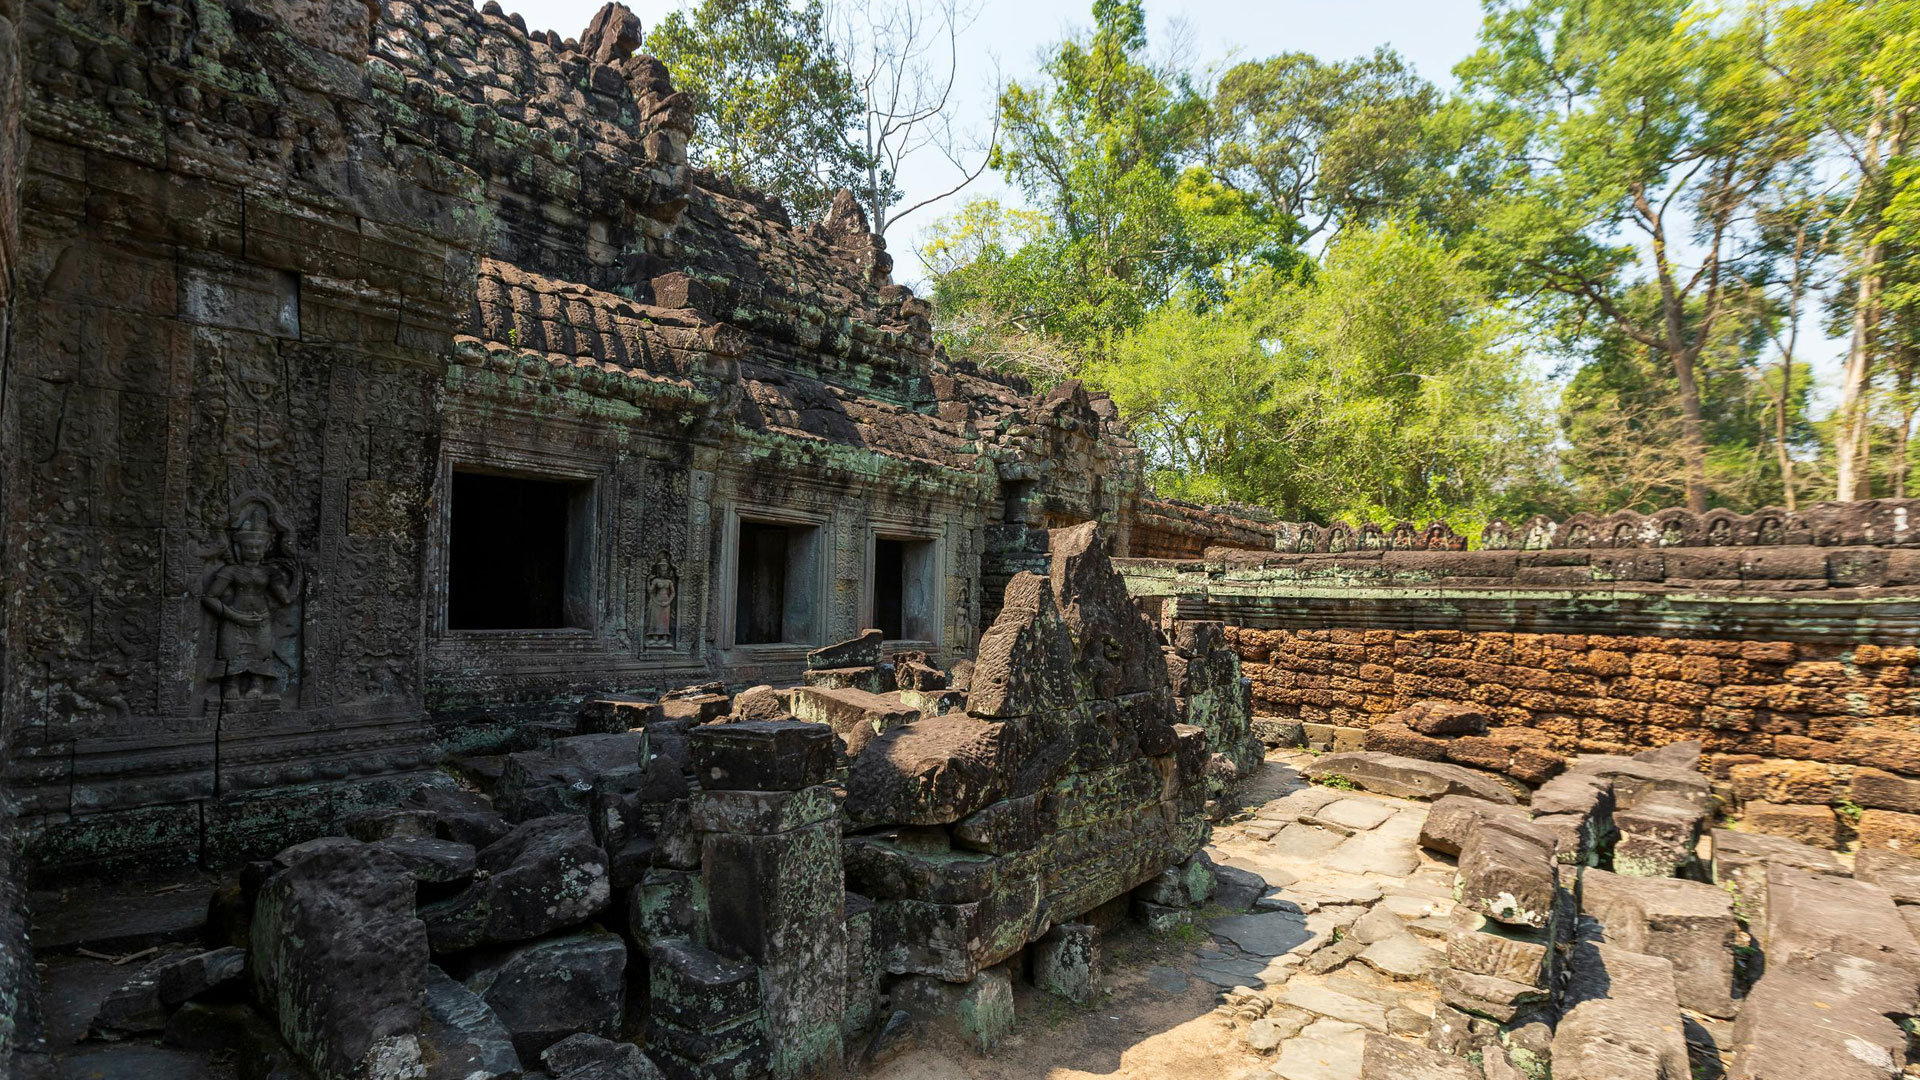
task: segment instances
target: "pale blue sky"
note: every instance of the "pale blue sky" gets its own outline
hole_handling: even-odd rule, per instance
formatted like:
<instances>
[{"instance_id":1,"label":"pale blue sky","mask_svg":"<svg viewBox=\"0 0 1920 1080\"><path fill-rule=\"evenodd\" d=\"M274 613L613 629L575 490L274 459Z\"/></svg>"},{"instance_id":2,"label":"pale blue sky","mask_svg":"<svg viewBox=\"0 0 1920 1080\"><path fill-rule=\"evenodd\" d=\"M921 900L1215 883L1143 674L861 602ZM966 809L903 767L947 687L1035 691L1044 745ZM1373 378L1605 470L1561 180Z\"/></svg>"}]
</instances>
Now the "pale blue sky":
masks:
<instances>
[{"instance_id":1,"label":"pale blue sky","mask_svg":"<svg viewBox=\"0 0 1920 1080\"><path fill-rule=\"evenodd\" d=\"M1180 32L1190 61L1199 67L1232 56L1252 59L1287 51L1306 51L1328 58L1348 58L1367 54L1384 43L1402 53L1426 78L1449 85L1451 67L1472 50L1480 21L1479 0L1256 0L1242 4L1220 0L1147 0L1149 32L1157 52ZM957 44L962 63L956 112L960 124L980 127L983 136L990 121L994 73L1017 80L1033 74L1039 52L1074 29L1091 26L1091 0L978 0L978 16ZM896 258L896 280L919 286L924 275L913 249L916 235L966 194L995 194L1005 190L990 173L953 200L919 211L888 231L889 248ZM604 0L520 0L517 8L532 29L552 29L576 38ZM952 186L959 175L930 150L904 169L905 206ZM626 0L648 30L681 0ZM501 0L504 7L515 10L514 0Z\"/></svg>"}]
</instances>

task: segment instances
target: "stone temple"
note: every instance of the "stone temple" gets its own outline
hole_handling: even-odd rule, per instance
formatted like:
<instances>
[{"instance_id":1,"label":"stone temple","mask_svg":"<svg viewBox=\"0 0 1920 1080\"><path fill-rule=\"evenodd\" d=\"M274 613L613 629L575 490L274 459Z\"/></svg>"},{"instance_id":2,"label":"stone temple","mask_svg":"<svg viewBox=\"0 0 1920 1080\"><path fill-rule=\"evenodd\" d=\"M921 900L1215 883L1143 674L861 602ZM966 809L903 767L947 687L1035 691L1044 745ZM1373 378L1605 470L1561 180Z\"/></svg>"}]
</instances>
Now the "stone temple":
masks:
<instances>
[{"instance_id":1,"label":"stone temple","mask_svg":"<svg viewBox=\"0 0 1920 1080\"><path fill-rule=\"evenodd\" d=\"M1111 402L1071 382L1045 393L947 357L851 196L803 228L774 199L688 166L689 104L618 3L571 39L461 0L0 0L0 1019L0 1077L465 1080L873 1076L932 1052L960 1075L1005 1076L1047 1045L1036 1000L1123 1013L1159 993L1129 1055L1185 1032L1133 1075L1483 1079L1885 1078L1920 1071L1906 1032L1920 1005L1920 501L1491 524L1473 548L1443 525L1328 529L1155 499ZM1115 960L1142 950L1156 966L1140 979Z\"/></svg>"}]
</instances>

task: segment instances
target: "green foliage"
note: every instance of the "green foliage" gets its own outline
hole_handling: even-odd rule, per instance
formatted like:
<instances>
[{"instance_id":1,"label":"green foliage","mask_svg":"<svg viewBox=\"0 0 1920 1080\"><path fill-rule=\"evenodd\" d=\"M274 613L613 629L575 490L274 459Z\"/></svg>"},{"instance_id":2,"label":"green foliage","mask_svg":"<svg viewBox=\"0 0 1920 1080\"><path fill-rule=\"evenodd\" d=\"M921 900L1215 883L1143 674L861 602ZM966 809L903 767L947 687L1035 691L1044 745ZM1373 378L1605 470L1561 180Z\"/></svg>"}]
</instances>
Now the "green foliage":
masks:
<instances>
[{"instance_id":1,"label":"green foliage","mask_svg":"<svg viewBox=\"0 0 1920 1080\"><path fill-rule=\"evenodd\" d=\"M1050 383L1077 375L1114 394L1164 495L1262 505L1289 519L1444 519L1471 536L1491 516L1717 505L1744 510L1832 497L1837 425L1811 416L1817 319L1842 329L1869 302L1873 428L1860 453L1887 460L1877 493L1907 492L1909 438L1920 397L1920 0L1752 0L1723 8L1682 0L1487 0L1478 50L1456 69L1460 91L1444 95L1390 51L1338 62L1292 52L1198 73L1152 56L1140 0L1096 0L1092 28L1051 48L1036 79L1007 87L1000 100L1003 138L990 159L1018 191L1022 205L972 201L923 237L941 342L950 353Z\"/></svg>"},{"instance_id":2,"label":"green foliage","mask_svg":"<svg viewBox=\"0 0 1920 1080\"><path fill-rule=\"evenodd\" d=\"M1111 391L1152 463L1160 492L1203 501L1256 502L1295 518L1378 520L1423 517L1469 518L1495 512L1540 458L1546 433L1537 422L1538 402L1503 323L1460 259L1419 226L1392 223L1351 232L1337 241L1318 265L1289 274L1253 273L1218 307L1173 302L1158 309L1085 372L1091 385Z\"/></svg>"},{"instance_id":3,"label":"green foliage","mask_svg":"<svg viewBox=\"0 0 1920 1080\"><path fill-rule=\"evenodd\" d=\"M701 0L693 9L671 11L646 37L646 49L668 65L676 85L695 102L697 127L689 152L694 163L780 198L798 222L821 218L838 188L851 188L866 206L871 200L868 154L851 135L864 116L860 95L836 54L822 0ZM880 174L881 190L893 199L892 177Z\"/></svg>"},{"instance_id":4,"label":"green foliage","mask_svg":"<svg viewBox=\"0 0 1920 1080\"><path fill-rule=\"evenodd\" d=\"M1344 775L1328 773L1319 778L1317 782L1324 786L1338 790L1355 790L1357 786L1354 781Z\"/></svg>"}]
</instances>

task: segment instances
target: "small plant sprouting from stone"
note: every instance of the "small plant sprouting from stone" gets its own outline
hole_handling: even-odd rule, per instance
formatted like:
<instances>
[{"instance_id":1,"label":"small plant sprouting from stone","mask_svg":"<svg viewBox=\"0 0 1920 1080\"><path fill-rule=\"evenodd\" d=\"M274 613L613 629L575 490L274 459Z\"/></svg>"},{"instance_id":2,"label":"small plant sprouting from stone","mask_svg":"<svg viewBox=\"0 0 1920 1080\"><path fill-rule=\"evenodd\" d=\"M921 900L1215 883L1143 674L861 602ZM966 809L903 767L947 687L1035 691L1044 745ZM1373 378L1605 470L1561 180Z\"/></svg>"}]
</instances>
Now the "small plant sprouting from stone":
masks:
<instances>
[{"instance_id":1,"label":"small plant sprouting from stone","mask_svg":"<svg viewBox=\"0 0 1920 1080\"><path fill-rule=\"evenodd\" d=\"M1319 778L1319 782L1324 786L1331 788L1350 791L1356 789L1356 785L1353 780L1343 775L1330 773Z\"/></svg>"},{"instance_id":2,"label":"small plant sprouting from stone","mask_svg":"<svg viewBox=\"0 0 1920 1080\"><path fill-rule=\"evenodd\" d=\"M507 332L507 341L510 346L517 347L518 343L518 333L517 328L509 328Z\"/></svg>"},{"instance_id":3,"label":"small plant sprouting from stone","mask_svg":"<svg viewBox=\"0 0 1920 1080\"><path fill-rule=\"evenodd\" d=\"M1865 808L1855 802L1851 798L1843 796L1833 804L1833 808L1837 814L1851 825L1858 826Z\"/></svg>"}]
</instances>

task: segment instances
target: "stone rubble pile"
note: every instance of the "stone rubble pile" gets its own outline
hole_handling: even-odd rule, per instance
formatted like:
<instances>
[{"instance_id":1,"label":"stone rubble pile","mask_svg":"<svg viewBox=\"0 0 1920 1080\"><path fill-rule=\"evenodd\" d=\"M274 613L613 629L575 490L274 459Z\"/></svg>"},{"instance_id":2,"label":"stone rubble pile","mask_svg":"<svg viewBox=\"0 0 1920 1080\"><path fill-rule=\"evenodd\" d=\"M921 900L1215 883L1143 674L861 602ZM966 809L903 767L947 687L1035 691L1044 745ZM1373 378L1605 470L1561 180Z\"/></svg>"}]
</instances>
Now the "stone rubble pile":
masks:
<instances>
[{"instance_id":1,"label":"stone rubble pile","mask_svg":"<svg viewBox=\"0 0 1920 1080\"><path fill-rule=\"evenodd\" d=\"M1080 1002L1098 987L1100 929L1129 914L1164 929L1189 920L1217 889L1206 855L1209 795L1240 771L1250 742L1245 690L1217 626L1176 624L1170 641L1131 603L1092 525L1054 534L1049 575L1017 574L974 662L948 673L918 654L885 655L877 631L815 652L803 687L692 687L655 699L612 696L584 701L574 725L524 729L520 751L461 763L482 792L440 782L347 818L344 836L323 836L252 864L214 900L211 951L145 969L104 1008L98 1029L159 1032L176 1045L246 1046L299 1063L323 1080L508 1080L537 1071L571 1080L827 1076L901 1052L921 1025L940 1024L986 1051L1013 1027L1013 978Z\"/></svg>"},{"instance_id":2,"label":"stone rubble pile","mask_svg":"<svg viewBox=\"0 0 1920 1080\"><path fill-rule=\"evenodd\" d=\"M1372 752L1322 755L1307 771L1324 781L1434 800L1420 828L1420 846L1453 859L1455 901L1443 932L1445 966L1433 976L1440 998L1423 1041L1378 1027L1366 1033L1358 1075L1371 1080L1669 1080L1718 1075L1737 1080L1887 1080L1920 1072L1907 1032L1920 1011L1920 860L1883 849L1862 850L1849 864L1831 852L1778 836L1707 828L1713 797L1695 745L1677 744L1631 756L1600 755L1577 759L1519 806L1504 792L1464 793L1444 763ZM1274 1067L1279 1076L1322 1076ZM1229 1004L1249 1014L1244 995Z\"/></svg>"}]
</instances>

